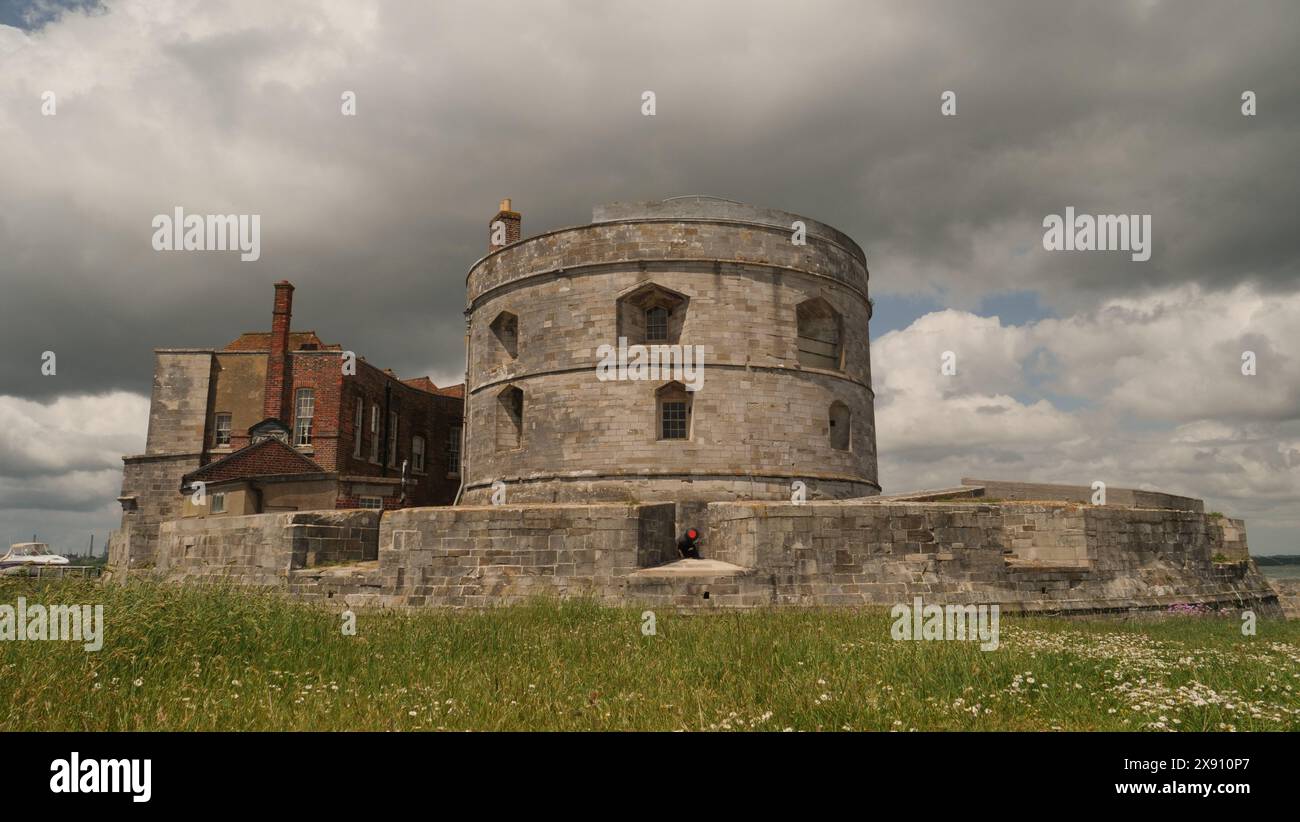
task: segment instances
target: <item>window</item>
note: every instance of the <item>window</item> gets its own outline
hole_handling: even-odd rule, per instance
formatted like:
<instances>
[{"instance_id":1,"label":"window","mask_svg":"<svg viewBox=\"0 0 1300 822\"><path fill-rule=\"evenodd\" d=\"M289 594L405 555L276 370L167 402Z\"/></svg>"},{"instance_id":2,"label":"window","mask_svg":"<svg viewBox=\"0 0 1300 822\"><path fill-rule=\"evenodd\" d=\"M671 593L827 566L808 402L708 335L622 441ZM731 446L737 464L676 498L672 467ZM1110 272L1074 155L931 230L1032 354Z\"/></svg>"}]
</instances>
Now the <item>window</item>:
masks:
<instances>
[{"instance_id":1,"label":"window","mask_svg":"<svg viewBox=\"0 0 1300 822\"><path fill-rule=\"evenodd\" d=\"M294 441L296 446L305 446L312 444L312 426L314 414L314 389L303 388L296 391Z\"/></svg>"},{"instance_id":2,"label":"window","mask_svg":"<svg viewBox=\"0 0 1300 822\"><path fill-rule=\"evenodd\" d=\"M668 319L669 313L668 309L662 306L656 306L646 310L646 342L664 342L668 340Z\"/></svg>"},{"instance_id":3,"label":"window","mask_svg":"<svg viewBox=\"0 0 1300 822\"><path fill-rule=\"evenodd\" d=\"M797 361L801 366L831 370L841 369L841 327L840 316L825 299L818 297L797 305Z\"/></svg>"},{"instance_id":4,"label":"window","mask_svg":"<svg viewBox=\"0 0 1300 822\"><path fill-rule=\"evenodd\" d=\"M214 436L214 444L218 447L229 446L231 442L232 414L228 413L219 413L215 415Z\"/></svg>"},{"instance_id":5,"label":"window","mask_svg":"<svg viewBox=\"0 0 1300 822\"><path fill-rule=\"evenodd\" d=\"M412 471L417 472L423 472L425 468L425 441L423 437L415 435L412 439L411 451Z\"/></svg>"},{"instance_id":6,"label":"window","mask_svg":"<svg viewBox=\"0 0 1300 822\"><path fill-rule=\"evenodd\" d=\"M398 416L396 411L390 411L389 416L388 441L387 454L387 465L392 466L397 466L398 444Z\"/></svg>"},{"instance_id":7,"label":"window","mask_svg":"<svg viewBox=\"0 0 1300 822\"><path fill-rule=\"evenodd\" d=\"M448 472L451 474L459 474L460 464L461 434L462 430L461 426L451 426L449 430L448 441Z\"/></svg>"},{"instance_id":8,"label":"window","mask_svg":"<svg viewBox=\"0 0 1300 822\"><path fill-rule=\"evenodd\" d=\"M353 458L360 458L362 450L362 431L364 424L364 400L360 397L355 398L354 419L353 423L354 431Z\"/></svg>"},{"instance_id":9,"label":"window","mask_svg":"<svg viewBox=\"0 0 1300 822\"><path fill-rule=\"evenodd\" d=\"M377 463L379 454L379 427L380 409L378 404L372 404L371 425L370 461Z\"/></svg>"},{"instance_id":10,"label":"window","mask_svg":"<svg viewBox=\"0 0 1300 822\"><path fill-rule=\"evenodd\" d=\"M679 440L690 439L691 427L690 421L692 398L681 383L671 382L659 389L657 393L657 416L658 440Z\"/></svg>"},{"instance_id":11,"label":"window","mask_svg":"<svg viewBox=\"0 0 1300 822\"><path fill-rule=\"evenodd\" d=\"M496 364L501 364L516 359L518 354L518 319L516 315L510 312L502 312L492 321L490 328L499 346L495 356Z\"/></svg>"},{"instance_id":12,"label":"window","mask_svg":"<svg viewBox=\"0 0 1300 822\"><path fill-rule=\"evenodd\" d=\"M829 438L832 448L839 450L850 450L851 438L851 413L844 403L837 401L830 406L829 413Z\"/></svg>"},{"instance_id":13,"label":"window","mask_svg":"<svg viewBox=\"0 0 1300 822\"><path fill-rule=\"evenodd\" d=\"M381 510L383 507L383 498L374 496L364 496L359 498L359 507L365 509Z\"/></svg>"},{"instance_id":14,"label":"window","mask_svg":"<svg viewBox=\"0 0 1300 822\"><path fill-rule=\"evenodd\" d=\"M210 496L210 513L215 514L226 512L225 501L225 493L215 493Z\"/></svg>"},{"instance_id":15,"label":"window","mask_svg":"<svg viewBox=\"0 0 1300 822\"><path fill-rule=\"evenodd\" d=\"M626 337L629 345L674 345L680 343L688 311L689 299L686 295L670 290L651 281L640 285L616 299L616 337Z\"/></svg>"},{"instance_id":16,"label":"window","mask_svg":"<svg viewBox=\"0 0 1300 822\"><path fill-rule=\"evenodd\" d=\"M496 446L498 451L515 449L521 447L522 441L524 402L523 391L517 387L509 386L501 391L498 397L496 436Z\"/></svg>"}]
</instances>

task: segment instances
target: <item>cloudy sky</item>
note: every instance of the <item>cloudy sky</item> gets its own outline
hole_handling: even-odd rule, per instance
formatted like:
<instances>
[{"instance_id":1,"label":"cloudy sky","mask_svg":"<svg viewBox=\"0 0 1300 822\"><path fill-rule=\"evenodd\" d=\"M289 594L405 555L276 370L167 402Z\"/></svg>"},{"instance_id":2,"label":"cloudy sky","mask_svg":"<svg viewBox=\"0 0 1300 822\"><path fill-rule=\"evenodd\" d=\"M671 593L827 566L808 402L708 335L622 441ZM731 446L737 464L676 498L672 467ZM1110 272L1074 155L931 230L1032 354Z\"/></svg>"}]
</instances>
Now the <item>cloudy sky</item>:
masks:
<instances>
[{"instance_id":1,"label":"cloudy sky","mask_svg":"<svg viewBox=\"0 0 1300 822\"><path fill-rule=\"evenodd\" d=\"M67 551L115 527L122 455L142 451L154 347L215 346L269 323L270 282L286 277L296 283L295 322L407 376L429 374L439 385L460 380L465 270L484 250L487 223L501 197L512 197L528 234L588 221L593 204L703 192L803 213L845 230L866 249L877 311L872 330L882 481L887 492L949 486L964 475L1148 487L1205 497L1213 509L1248 518L1254 553L1300 552L1300 161L1300 9L1292 2L927 3L923 2L443 2L115 0L63 3L0 0L0 544L40 535ZM262 214L262 257L153 251L151 219L179 204L191 212ZM1070 206L1089 214L1151 214L1152 259L1135 263L1127 253L1044 251L1042 220ZM942 351L956 353L957 376L939 374ZM941 116L943 91L957 93L957 116ZM342 92L355 91L357 116L340 115ZM657 115L641 115L642 91L656 92ZM1241 93L1254 91L1259 113L1243 117ZM1257 374L1241 374L1242 351L1256 352ZM40 373L45 350L57 353L57 374ZM42 114L44 92L54 92L55 115Z\"/></svg>"}]
</instances>

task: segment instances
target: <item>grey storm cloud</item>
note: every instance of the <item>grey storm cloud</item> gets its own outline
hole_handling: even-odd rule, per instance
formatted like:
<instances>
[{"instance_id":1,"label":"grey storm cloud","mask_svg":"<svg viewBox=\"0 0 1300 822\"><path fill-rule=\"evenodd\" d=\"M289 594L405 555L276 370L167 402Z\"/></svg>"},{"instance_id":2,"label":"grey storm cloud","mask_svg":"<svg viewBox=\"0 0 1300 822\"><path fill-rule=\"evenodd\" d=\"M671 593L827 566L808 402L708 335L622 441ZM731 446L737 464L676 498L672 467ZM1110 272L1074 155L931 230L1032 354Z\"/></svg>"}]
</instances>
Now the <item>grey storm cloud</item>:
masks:
<instances>
[{"instance_id":1,"label":"grey storm cloud","mask_svg":"<svg viewBox=\"0 0 1300 822\"><path fill-rule=\"evenodd\" d=\"M1291 3L905 3L559 3L477 4L156 3L108 1L104 13L68 15L38 31L0 34L0 146L6 167L0 198L0 270L6 311L0 330L2 392L39 399L73 391L148 390L153 346L215 345L269 323L270 282L286 277L297 283L295 322L401 373L455 374L461 366L465 270L486 248L486 224L501 197L513 197L528 233L586 221L593 203L709 192L806 213L847 231L866 247L876 293L929 294L959 306L998 290L1036 290L1052 308L1074 309L1108 296L1194 280L1215 289L1250 280L1266 288L1295 288L1299 266L1293 208L1300 190L1300 86L1295 82L1300 14ZM1068 205L1087 213L1152 213L1156 250L1150 263L1130 263L1125 255L1043 252L1041 220ZM241 264L237 254L154 252L149 221L179 205L191 213L260 213L262 259ZM58 377L41 376L38 356L47 349L59 353ZM957 92L958 116L940 116L940 93ZM1259 116L1241 116L1240 93L1258 94ZM357 117L340 116L341 93L356 92ZM41 116L41 93L56 92L57 116ZM657 116L640 115L644 90L657 93Z\"/></svg>"}]
</instances>

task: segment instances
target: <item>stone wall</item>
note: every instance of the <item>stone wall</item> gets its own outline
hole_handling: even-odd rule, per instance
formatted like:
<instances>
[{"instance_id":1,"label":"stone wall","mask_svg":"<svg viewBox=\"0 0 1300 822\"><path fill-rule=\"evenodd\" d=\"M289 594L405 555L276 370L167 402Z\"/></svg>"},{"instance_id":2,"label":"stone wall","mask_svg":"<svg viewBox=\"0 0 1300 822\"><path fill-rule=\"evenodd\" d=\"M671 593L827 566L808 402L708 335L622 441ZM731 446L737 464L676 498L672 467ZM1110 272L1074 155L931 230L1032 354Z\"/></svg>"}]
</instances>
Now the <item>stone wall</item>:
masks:
<instances>
[{"instance_id":1,"label":"stone wall","mask_svg":"<svg viewBox=\"0 0 1300 822\"><path fill-rule=\"evenodd\" d=\"M156 572L169 581L221 581L277 587L304 598L340 602L348 606L477 607L516 603L532 596L591 597L601 602L695 609L771 606L891 606L918 596L933 604L998 604L1008 612L1070 614L1164 611L1177 604L1205 604L1220 609L1253 608L1265 616L1280 615L1279 598L1246 555L1243 523L1187 510L1104 507L1065 502L907 502L864 499L797 504L754 501L709 504L701 560L675 561L675 504L502 505L369 511L306 512L177 521L163 525Z\"/></svg>"},{"instance_id":2,"label":"stone wall","mask_svg":"<svg viewBox=\"0 0 1300 822\"><path fill-rule=\"evenodd\" d=\"M125 457L120 499L124 512L119 528L109 536L107 571L120 577L127 569L146 568L154 563L158 545L160 523L181 516L182 497L179 492L182 476L200 466L208 429L207 407L215 364L212 351L205 349L160 349L155 352L155 365L145 454Z\"/></svg>"},{"instance_id":3,"label":"stone wall","mask_svg":"<svg viewBox=\"0 0 1300 822\"><path fill-rule=\"evenodd\" d=\"M1278 594L1279 603L1287 617L1291 619L1300 619L1300 579L1293 578L1281 579L1269 579L1270 584Z\"/></svg>"},{"instance_id":4,"label":"stone wall","mask_svg":"<svg viewBox=\"0 0 1300 822\"><path fill-rule=\"evenodd\" d=\"M1277 597L1250 561L1214 562L1214 556L1236 550L1225 538L1225 525L1194 511L1118 508L1057 503L899 502L846 501L798 504L758 503L717 503L709 506L710 522L704 549L705 556L758 572L735 575L736 590L710 596L709 606L746 605L763 589L775 605L892 605L918 595L937 603L999 603L1006 609L1033 612L1084 612L1159 609L1182 603L1207 603L1225 607L1251 606L1277 612ZM667 600L677 605L692 604L678 592ZM1240 521L1228 521L1230 531L1240 529Z\"/></svg>"},{"instance_id":5,"label":"stone wall","mask_svg":"<svg viewBox=\"0 0 1300 822\"><path fill-rule=\"evenodd\" d=\"M542 593L564 596L584 595L615 602L627 576L639 567L659 564L674 557L673 505L600 505L506 506L410 509L384 513L379 540L380 593L374 597L375 604L477 606L508 604Z\"/></svg>"},{"instance_id":6,"label":"stone wall","mask_svg":"<svg viewBox=\"0 0 1300 822\"><path fill-rule=\"evenodd\" d=\"M594 224L531 237L495 251L476 263L468 275L470 326L465 504L487 504L494 481L506 483L507 502L690 501L747 498L789 499L793 480L803 480L811 498L843 498L878 493L868 330L867 272L861 249L837 231L810 220L807 246L791 244L792 215L706 198L689 199L599 209ZM651 291L672 295L671 344L705 348L704 385L691 395L687 439L660 439L656 396L673 378L601 381L596 370L600 345L616 345L628 303ZM812 300L838 315L841 368L805 368L799 360L798 310ZM522 442L501 444L503 396L523 392ZM829 422L830 408L838 403L848 411L849 448L833 447ZM517 319L510 353L493 324L507 313Z\"/></svg>"},{"instance_id":7,"label":"stone wall","mask_svg":"<svg viewBox=\"0 0 1300 822\"><path fill-rule=\"evenodd\" d=\"M175 520L161 524L157 560L152 572L167 582L216 582L283 587L293 569L377 559L378 552L379 515L376 511L350 510L298 512Z\"/></svg>"},{"instance_id":8,"label":"stone wall","mask_svg":"<svg viewBox=\"0 0 1300 822\"><path fill-rule=\"evenodd\" d=\"M981 496L994 500L1021 501L1041 501L1050 500L1071 501L1087 504L1091 503L1094 493L1092 487L1062 484L1034 483L997 480L985 480L962 478L962 485L983 488ZM1142 508L1161 508L1204 512L1203 500L1159 492L1108 486L1106 488L1106 505Z\"/></svg>"}]
</instances>

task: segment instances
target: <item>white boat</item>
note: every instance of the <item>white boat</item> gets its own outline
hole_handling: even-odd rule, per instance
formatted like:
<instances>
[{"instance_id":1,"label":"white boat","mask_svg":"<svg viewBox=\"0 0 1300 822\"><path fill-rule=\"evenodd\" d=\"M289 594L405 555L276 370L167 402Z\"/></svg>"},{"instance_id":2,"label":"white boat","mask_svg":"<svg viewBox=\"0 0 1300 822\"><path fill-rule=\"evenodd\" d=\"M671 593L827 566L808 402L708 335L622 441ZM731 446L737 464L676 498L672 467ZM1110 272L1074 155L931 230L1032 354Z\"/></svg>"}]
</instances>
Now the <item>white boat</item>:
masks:
<instances>
[{"instance_id":1,"label":"white boat","mask_svg":"<svg viewBox=\"0 0 1300 822\"><path fill-rule=\"evenodd\" d=\"M69 560L65 557L51 553L49 546L45 543L33 542L12 544L7 554L0 558L0 574L10 575L21 573L28 569L69 565Z\"/></svg>"}]
</instances>

